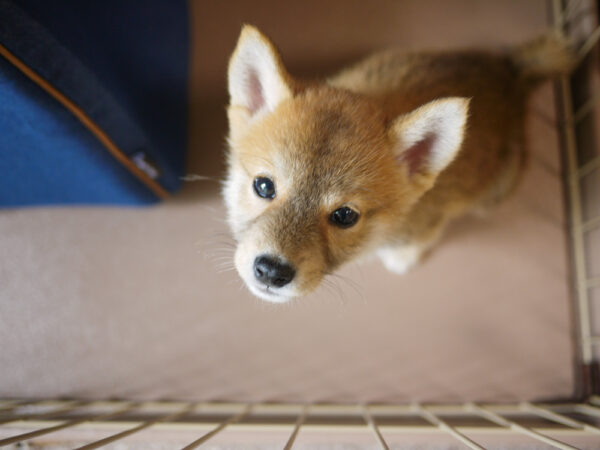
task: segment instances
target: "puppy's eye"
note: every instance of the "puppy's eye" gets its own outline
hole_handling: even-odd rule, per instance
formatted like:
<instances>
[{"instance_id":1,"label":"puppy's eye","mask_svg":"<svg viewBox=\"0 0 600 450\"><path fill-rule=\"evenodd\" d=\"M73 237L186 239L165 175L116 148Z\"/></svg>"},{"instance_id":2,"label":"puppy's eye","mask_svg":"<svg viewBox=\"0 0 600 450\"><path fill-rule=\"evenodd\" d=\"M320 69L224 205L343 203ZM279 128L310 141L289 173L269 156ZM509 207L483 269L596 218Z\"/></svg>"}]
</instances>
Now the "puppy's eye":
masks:
<instances>
[{"instance_id":1,"label":"puppy's eye","mask_svg":"<svg viewBox=\"0 0 600 450\"><path fill-rule=\"evenodd\" d=\"M269 200L275 198L275 186L272 180L266 177L258 177L254 179L253 185L255 191L258 196Z\"/></svg>"},{"instance_id":2,"label":"puppy's eye","mask_svg":"<svg viewBox=\"0 0 600 450\"><path fill-rule=\"evenodd\" d=\"M331 222L332 222L339 227L344 228L348 228L352 226L357 222L359 217L359 213L350 208L346 206L338 209L331 213L330 218Z\"/></svg>"}]
</instances>

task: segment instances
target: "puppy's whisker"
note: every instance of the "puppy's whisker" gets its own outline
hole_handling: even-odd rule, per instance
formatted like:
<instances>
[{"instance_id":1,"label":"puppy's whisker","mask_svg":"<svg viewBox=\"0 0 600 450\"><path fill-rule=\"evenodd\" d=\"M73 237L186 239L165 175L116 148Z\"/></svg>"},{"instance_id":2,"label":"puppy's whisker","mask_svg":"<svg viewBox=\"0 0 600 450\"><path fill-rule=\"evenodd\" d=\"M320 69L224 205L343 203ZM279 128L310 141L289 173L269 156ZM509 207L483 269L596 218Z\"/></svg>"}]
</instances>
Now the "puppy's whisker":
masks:
<instances>
[{"instance_id":1,"label":"puppy's whisker","mask_svg":"<svg viewBox=\"0 0 600 450\"><path fill-rule=\"evenodd\" d=\"M219 251L208 252L204 253L206 257L212 260L233 260L233 258L234 252L230 249L225 249L227 250Z\"/></svg>"},{"instance_id":2,"label":"puppy's whisker","mask_svg":"<svg viewBox=\"0 0 600 450\"><path fill-rule=\"evenodd\" d=\"M235 269L235 267L232 261L221 261L223 262L216 263L215 266L217 268L228 268Z\"/></svg>"},{"instance_id":3,"label":"puppy's whisker","mask_svg":"<svg viewBox=\"0 0 600 450\"><path fill-rule=\"evenodd\" d=\"M225 243L220 243L216 242L211 245L206 247L205 251L209 252L228 251L232 252L235 248L235 246Z\"/></svg>"},{"instance_id":4,"label":"puppy's whisker","mask_svg":"<svg viewBox=\"0 0 600 450\"><path fill-rule=\"evenodd\" d=\"M187 182L208 181L221 183L223 180L219 178L208 176L201 175L197 174L187 174L185 175L180 177L180 180Z\"/></svg>"},{"instance_id":5,"label":"puppy's whisker","mask_svg":"<svg viewBox=\"0 0 600 450\"><path fill-rule=\"evenodd\" d=\"M342 291L336 281L330 278L324 278L322 282L322 286L326 289L326 291L332 294L332 298L337 297L342 305L346 302Z\"/></svg>"},{"instance_id":6,"label":"puppy's whisker","mask_svg":"<svg viewBox=\"0 0 600 450\"><path fill-rule=\"evenodd\" d=\"M225 258L221 259L217 259L213 260L212 261L216 267L221 267L225 266L230 267L234 267L233 263L231 259L232 258Z\"/></svg>"},{"instance_id":7,"label":"puppy's whisker","mask_svg":"<svg viewBox=\"0 0 600 450\"><path fill-rule=\"evenodd\" d=\"M208 251L209 251L213 249L233 249L236 247L233 243L229 242L221 241L215 241L208 243L204 243L206 244L202 246Z\"/></svg>"},{"instance_id":8,"label":"puppy's whisker","mask_svg":"<svg viewBox=\"0 0 600 450\"><path fill-rule=\"evenodd\" d=\"M234 253L236 247L232 246L226 246L222 244L216 244L211 248L198 249L199 251L203 251L207 254L230 254Z\"/></svg>"},{"instance_id":9,"label":"puppy's whisker","mask_svg":"<svg viewBox=\"0 0 600 450\"><path fill-rule=\"evenodd\" d=\"M215 233L211 238L207 238L206 240L197 242L195 246L201 246L203 251L207 253L211 253L225 251L230 251L232 254L235 248L235 244L228 235L221 233Z\"/></svg>"},{"instance_id":10,"label":"puppy's whisker","mask_svg":"<svg viewBox=\"0 0 600 450\"><path fill-rule=\"evenodd\" d=\"M365 296L359 284L353 280L347 277L340 274L335 273L331 273L330 276L343 282L351 288L358 296L364 303L365 300Z\"/></svg>"}]
</instances>

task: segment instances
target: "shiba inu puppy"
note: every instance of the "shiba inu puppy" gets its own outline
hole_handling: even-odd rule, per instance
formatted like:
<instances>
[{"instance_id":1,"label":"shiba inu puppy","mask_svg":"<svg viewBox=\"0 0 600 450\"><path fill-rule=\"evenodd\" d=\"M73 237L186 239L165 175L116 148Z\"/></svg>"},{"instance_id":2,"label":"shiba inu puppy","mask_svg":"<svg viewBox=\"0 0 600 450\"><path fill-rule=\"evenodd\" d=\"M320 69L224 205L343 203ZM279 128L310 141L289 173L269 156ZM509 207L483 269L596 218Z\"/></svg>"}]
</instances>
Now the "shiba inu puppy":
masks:
<instances>
[{"instance_id":1,"label":"shiba inu puppy","mask_svg":"<svg viewBox=\"0 0 600 450\"><path fill-rule=\"evenodd\" d=\"M441 53L404 53L396 51L380 52L322 82L298 81L287 72L273 44L254 27L244 26L228 67L229 106L228 171L224 189L228 220L237 244L234 261L240 276L254 295L276 303L314 291L324 277L349 260L368 252L377 252L387 269L401 274L411 268L434 243L448 221L471 210L487 208L505 197L515 187L526 157L523 144L525 103L529 92L543 80L569 71L574 59L566 43L551 34L501 54L476 51Z\"/></svg>"}]
</instances>

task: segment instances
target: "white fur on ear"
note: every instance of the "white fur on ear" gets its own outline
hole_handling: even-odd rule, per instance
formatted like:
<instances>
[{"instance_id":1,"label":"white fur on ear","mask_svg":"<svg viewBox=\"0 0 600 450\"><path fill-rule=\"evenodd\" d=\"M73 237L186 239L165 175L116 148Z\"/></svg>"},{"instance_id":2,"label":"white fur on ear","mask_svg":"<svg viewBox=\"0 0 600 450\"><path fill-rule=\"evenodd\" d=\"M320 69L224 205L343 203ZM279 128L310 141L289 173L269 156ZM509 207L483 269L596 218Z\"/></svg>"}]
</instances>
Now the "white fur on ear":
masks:
<instances>
[{"instance_id":1,"label":"white fur on ear","mask_svg":"<svg viewBox=\"0 0 600 450\"><path fill-rule=\"evenodd\" d=\"M289 76L282 65L281 60L274 46L262 33L252 26L244 25L237 46L230 60L228 74L228 84L231 106L240 106L246 109L251 116L266 108L271 111L283 100L291 96L292 91L289 85Z\"/></svg>"},{"instance_id":2,"label":"white fur on ear","mask_svg":"<svg viewBox=\"0 0 600 450\"><path fill-rule=\"evenodd\" d=\"M460 149L463 140L464 130L468 114L469 99L457 97L451 97L430 102L405 115L399 117L393 122L391 131L396 142L395 150L398 161L407 165L409 174L421 173L428 175L436 175L450 164Z\"/></svg>"}]
</instances>

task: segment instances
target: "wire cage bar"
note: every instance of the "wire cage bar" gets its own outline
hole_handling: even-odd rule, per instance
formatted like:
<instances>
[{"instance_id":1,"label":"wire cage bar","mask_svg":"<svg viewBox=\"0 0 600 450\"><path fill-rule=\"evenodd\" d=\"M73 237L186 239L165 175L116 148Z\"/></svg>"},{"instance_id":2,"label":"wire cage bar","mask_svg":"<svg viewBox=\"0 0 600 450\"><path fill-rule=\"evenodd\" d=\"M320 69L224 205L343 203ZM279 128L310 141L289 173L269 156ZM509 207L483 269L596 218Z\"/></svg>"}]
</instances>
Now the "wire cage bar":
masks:
<instances>
[{"instance_id":1,"label":"wire cage bar","mask_svg":"<svg viewBox=\"0 0 600 450\"><path fill-rule=\"evenodd\" d=\"M562 77L556 89L557 99L562 119L557 125L562 137L563 159L566 197L569 214L569 234L572 262L573 294L578 330L579 355L583 364L583 372L588 374L585 381L584 394L589 394L597 389L597 354L594 347L600 345L600 336L594 333L591 313L592 309L590 290L600 285L598 278L591 276L586 255L586 239L592 232L600 227L600 216L586 217L585 206L582 201L582 181L600 168L600 156L596 154L586 161L582 160L577 130L584 120L591 120L591 116L600 102L600 92L593 93L586 99L576 104L573 95L573 90L568 77ZM552 4L555 28L560 32L568 34L576 24L571 24L571 20L590 16L590 12L585 9L591 6L591 2L571 0L566 3L560 0L553 0ZM591 63L593 52L597 49L600 36L600 28L596 20L596 27L587 37L579 48L578 59L580 68Z\"/></svg>"},{"instance_id":2,"label":"wire cage bar","mask_svg":"<svg viewBox=\"0 0 600 450\"><path fill-rule=\"evenodd\" d=\"M414 433L447 437L455 443L474 449L486 448L480 441L487 435L524 437L535 443L561 449L579 448L570 442L574 438L585 437L592 443L590 448L600 448L600 384L597 373L592 369L597 362L600 336L594 332L591 313L592 301L591 290L600 286L600 277L591 275L586 254L586 236L600 228L600 216L586 215L582 197L582 183L585 178L600 170L600 156L596 155L582 161L577 132L579 126L591 117L600 103L600 91L581 102L575 102L569 78L565 77L557 83L556 92L561 117L557 123L562 139L565 193L569 212L568 236L572 253L573 295L578 336L577 341L579 356L584 366L584 386L575 400L557 403L483 404L424 405L417 403L405 405L360 404L356 405L244 403L149 402L118 400L103 401L0 399L0 447L28 448L31 443L37 448L47 444L59 448L95 449L153 432L162 437L168 436L173 448L194 449L227 433L239 434L273 432L283 436L280 448L293 449L303 433L327 434L337 431L363 433L370 436L381 449L390 449L392 436ZM578 0L550 0L556 30L568 33L576 21L589 12L589 2ZM579 62L584 65L597 49L600 38L600 27L595 27L579 47Z\"/></svg>"},{"instance_id":3,"label":"wire cage bar","mask_svg":"<svg viewBox=\"0 0 600 450\"><path fill-rule=\"evenodd\" d=\"M587 291L588 287L583 230L583 217L581 201L580 180L578 174L579 166L577 159L575 128L575 117L570 90L568 86L569 80L563 77L559 82L560 86L559 93L563 108L564 120L563 133L566 150L565 155L567 175L567 181L566 185L570 207L571 242L576 288L576 295L579 318L579 325L582 359L585 364L591 363L593 356L591 341L592 334L591 330L590 309L589 300ZM557 0L553 3L556 9L561 3Z\"/></svg>"}]
</instances>

